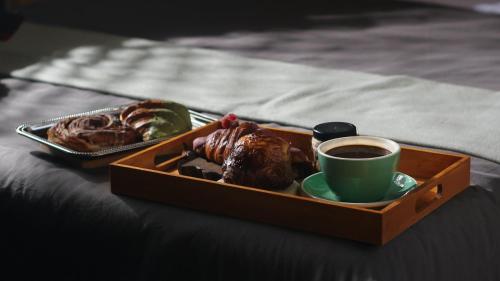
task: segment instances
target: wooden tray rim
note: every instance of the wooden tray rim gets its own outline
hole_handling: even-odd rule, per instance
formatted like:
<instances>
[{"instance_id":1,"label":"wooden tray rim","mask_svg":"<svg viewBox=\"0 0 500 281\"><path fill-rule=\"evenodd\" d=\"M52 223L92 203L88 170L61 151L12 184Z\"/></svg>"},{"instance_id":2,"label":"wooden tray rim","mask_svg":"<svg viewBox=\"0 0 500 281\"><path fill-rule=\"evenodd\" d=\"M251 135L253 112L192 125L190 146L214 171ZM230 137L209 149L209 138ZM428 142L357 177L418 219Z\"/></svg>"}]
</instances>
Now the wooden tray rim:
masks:
<instances>
[{"instance_id":1,"label":"wooden tray rim","mask_svg":"<svg viewBox=\"0 0 500 281\"><path fill-rule=\"evenodd\" d=\"M439 178L460 166L465 162L470 160L470 157L464 154L436 149L416 147L412 145L408 145L400 144L402 150L410 150L435 154L440 154L458 158L453 163L430 178L418 184L418 187L405 196L398 199L380 209L376 209L347 205L335 202L331 202L309 198L304 196L287 194L274 191L245 186L226 183L217 182L205 179L196 178L182 175L175 175L168 172L141 167L125 163L130 160L140 156L165 145L201 130L207 126L212 126L220 121L214 121L203 126L161 142L145 149L122 158L110 164L110 166L118 167L128 169L134 169L141 170L145 172L160 174L171 177L180 177L185 179L202 183L214 183L221 186L261 193L270 196L284 197L293 200L305 201L328 206L335 208L345 208L380 215L387 213L403 201L410 200L414 197L422 190L427 188ZM303 135L312 137L312 133L298 131L268 126L263 126L267 129Z\"/></svg>"}]
</instances>

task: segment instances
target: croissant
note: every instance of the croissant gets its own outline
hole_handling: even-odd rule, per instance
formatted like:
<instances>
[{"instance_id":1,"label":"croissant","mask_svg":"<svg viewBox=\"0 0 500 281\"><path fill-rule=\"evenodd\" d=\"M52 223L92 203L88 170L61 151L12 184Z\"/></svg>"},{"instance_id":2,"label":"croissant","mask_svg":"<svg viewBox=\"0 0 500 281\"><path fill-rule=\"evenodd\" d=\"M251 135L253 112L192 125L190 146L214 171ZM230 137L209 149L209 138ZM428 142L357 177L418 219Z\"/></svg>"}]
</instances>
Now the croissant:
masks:
<instances>
[{"instance_id":1,"label":"croissant","mask_svg":"<svg viewBox=\"0 0 500 281\"><path fill-rule=\"evenodd\" d=\"M310 171L311 163L306 155L299 149L293 147L283 139L274 135L271 131L261 128L254 122L229 122L226 128L217 130L205 137L196 138L193 142L193 148L196 153L208 160L222 165L223 176L224 182L270 189L287 188L297 176L301 176ZM228 123L222 120L222 124Z\"/></svg>"},{"instance_id":2,"label":"croissant","mask_svg":"<svg viewBox=\"0 0 500 281\"><path fill-rule=\"evenodd\" d=\"M273 135L268 130L258 130L242 137L236 142L229 156L224 163L222 169L224 182L263 188L266 189L280 189L285 188L291 185L295 178L295 174L292 165L292 157L290 151L290 144L281 138Z\"/></svg>"},{"instance_id":3,"label":"croissant","mask_svg":"<svg viewBox=\"0 0 500 281\"><path fill-rule=\"evenodd\" d=\"M123 126L116 118L108 114L96 114L98 115L85 116L70 118L62 120L52 127L47 132L49 141L65 146L76 151L87 152L91 152L101 150L106 148L134 143L138 140L138 135L133 129L127 126Z\"/></svg>"},{"instance_id":4,"label":"croissant","mask_svg":"<svg viewBox=\"0 0 500 281\"><path fill-rule=\"evenodd\" d=\"M258 129L258 125L253 122L241 122L241 124L224 129L219 129L210 134L206 137L199 138L194 141L194 151L208 160L219 164L223 164L224 160L228 157L235 143L243 136L252 133Z\"/></svg>"}]
</instances>

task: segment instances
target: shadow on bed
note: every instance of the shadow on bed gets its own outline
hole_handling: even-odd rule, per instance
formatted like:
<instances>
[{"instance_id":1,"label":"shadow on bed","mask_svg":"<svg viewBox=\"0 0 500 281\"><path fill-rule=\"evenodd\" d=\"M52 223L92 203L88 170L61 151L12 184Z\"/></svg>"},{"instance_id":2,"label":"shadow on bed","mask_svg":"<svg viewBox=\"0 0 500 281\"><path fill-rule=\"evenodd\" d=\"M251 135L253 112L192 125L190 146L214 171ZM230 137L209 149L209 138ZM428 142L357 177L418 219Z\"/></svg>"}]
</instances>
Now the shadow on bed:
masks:
<instances>
[{"instance_id":1,"label":"shadow on bed","mask_svg":"<svg viewBox=\"0 0 500 281\"><path fill-rule=\"evenodd\" d=\"M108 167L97 168L93 169L84 169L78 168L74 165L73 165L75 173L86 180L96 184L103 183L108 181ZM35 157L52 163L57 167L63 169L68 169L68 162L67 162L42 151L31 151L30 154Z\"/></svg>"},{"instance_id":2,"label":"shadow on bed","mask_svg":"<svg viewBox=\"0 0 500 281\"><path fill-rule=\"evenodd\" d=\"M8 95L9 89L6 85L0 82L0 99L7 96Z\"/></svg>"},{"instance_id":3,"label":"shadow on bed","mask_svg":"<svg viewBox=\"0 0 500 281\"><path fill-rule=\"evenodd\" d=\"M351 2L331 2L316 0L312 2L279 0L270 2L245 0L236 4L232 1L220 0L207 2L201 1L152 1L147 4L139 4L135 1L75 1L71 2L56 0L38 2L25 11L27 19L36 22L77 28L120 35L161 40L171 40L175 44L177 38L193 35L204 36L208 38L212 35L223 34L227 39L229 47L242 52L249 51L266 51L269 47L270 42L263 40L232 45L232 33L254 31L321 28L325 26L332 26L340 30L363 30L378 24L366 13L376 11L406 10L417 4L375 0L359 0ZM67 65L66 72L60 73L69 77L80 74L86 68L111 59L116 52L131 51L135 49L149 49L144 54L148 54L150 48L155 46L132 46L126 41L103 38L93 41L86 38L77 38L69 42L63 38L52 38L48 30L48 45L38 42L34 35L33 45L43 45L35 50L31 57L33 61L23 60L17 65L13 65L11 70L22 69L33 77L43 74L48 63L37 59L51 56L56 48L60 58L69 59L73 58L78 62ZM132 70L150 57L147 55L128 60L124 68ZM281 36L280 41L294 44L293 39L275 33L273 37ZM325 52L332 53L338 46L328 45ZM211 49L210 39L200 47ZM123 73L115 79L127 79L129 73ZM30 33L41 34L44 30L33 29ZM106 41L105 48L93 46L99 46ZM307 37L303 41L308 42Z\"/></svg>"},{"instance_id":4,"label":"shadow on bed","mask_svg":"<svg viewBox=\"0 0 500 281\"><path fill-rule=\"evenodd\" d=\"M41 1L27 10L26 15L28 19L40 23L53 24L129 36L159 40L179 36L210 35L224 34L231 31L246 30L259 31L285 28L306 29L318 24L311 16L320 15L330 15L357 14L361 16L355 20L339 19L328 22L342 28L366 28L376 24L368 17L363 17L363 13L367 11L385 11L407 9L417 5L413 3L401 3L385 0L327 1L320 0L306 1L293 0L263 1L252 0L238 1L221 0L211 1L163 1L159 0L149 1L147 5L139 2L130 0L122 1L117 0L103 1L70 1L57 0L53 1ZM325 20L318 23L325 24Z\"/></svg>"}]
</instances>

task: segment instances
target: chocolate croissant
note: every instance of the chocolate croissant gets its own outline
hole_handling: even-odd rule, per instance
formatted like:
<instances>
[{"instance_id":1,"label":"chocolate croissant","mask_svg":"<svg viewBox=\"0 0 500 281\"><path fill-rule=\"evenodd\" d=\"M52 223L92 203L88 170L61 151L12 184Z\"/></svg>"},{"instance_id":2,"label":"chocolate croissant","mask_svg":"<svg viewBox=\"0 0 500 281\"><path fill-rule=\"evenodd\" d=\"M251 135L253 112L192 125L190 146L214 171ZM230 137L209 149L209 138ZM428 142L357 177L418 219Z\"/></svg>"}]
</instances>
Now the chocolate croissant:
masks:
<instances>
[{"instance_id":1,"label":"chocolate croissant","mask_svg":"<svg viewBox=\"0 0 500 281\"><path fill-rule=\"evenodd\" d=\"M120 112L120 119L122 123L133 128L141 135L144 141L176 135L188 131L192 128L190 114L187 108L180 104L171 101L153 100L146 100L129 106Z\"/></svg>"},{"instance_id":2,"label":"chocolate croissant","mask_svg":"<svg viewBox=\"0 0 500 281\"><path fill-rule=\"evenodd\" d=\"M47 132L48 136L48 140L79 152L92 152L101 150L107 148L134 143L138 140L138 134L131 128L127 126L123 126L117 119L111 115L105 114L96 114L98 115L85 116L70 118L62 120L52 127Z\"/></svg>"},{"instance_id":3,"label":"chocolate croissant","mask_svg":"<svg viewBox=\"0 0 500 281\"><path fill-rule=\"evenodd\" d=\"M301 177L311 171L312 167L311 162L308 158L300 149L292 147L288 142L265 129L259 128L257 124L252 122L234 122L224 129L219 129L205 137L196 138L193 142L193 148L196 153L208 160L222 165L224 182L270 189L278 189L288 187L296 177Z\"/></svg>"},{"instance_id":4,"label":"chocolate croissant","mask_svg":"<svg viewBox=\"0 0 500 281\"><path fill-rule=\"evenodd\" d=\"M193 147L196 153L208 160L222 165L224 161L228 157L235 143L243 136L251 133L255 131L259 128L257 124L253 122L241 122L239 125L237 124L225 129L219 129L205 137L197 138L193 143Z\"/></svg>"},{"instance_id":5,"label":"chocolate croissant","mask_svg":"<svg viewBox=\"0 0 500 281\"><path fill-rule=\"evenodd\" d=\"M266 189L282 189L291 185L295 178L295 175L292 164L292 157L290 151L290 144L281 138L274 135L267 130L258 130L242 137L235 143L233 148L222 166L224 182L263 188Z\"/></svg>"}]
</instances>

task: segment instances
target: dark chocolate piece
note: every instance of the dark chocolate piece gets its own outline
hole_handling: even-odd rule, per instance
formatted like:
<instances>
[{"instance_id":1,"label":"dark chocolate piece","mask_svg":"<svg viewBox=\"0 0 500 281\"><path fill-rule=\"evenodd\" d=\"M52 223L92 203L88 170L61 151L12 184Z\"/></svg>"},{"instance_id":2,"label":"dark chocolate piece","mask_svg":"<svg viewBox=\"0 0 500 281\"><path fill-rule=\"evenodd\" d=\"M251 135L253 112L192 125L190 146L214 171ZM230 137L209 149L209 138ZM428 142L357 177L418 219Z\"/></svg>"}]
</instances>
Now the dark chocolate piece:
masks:
<instances>
[{"instance_id":1,"label":"dark chocolate piece","mask_svg":"<svg viewBox=\"0 0 500 281\"><path fill-rule=\"evenodd\" d=\"M217 181L222 177L222 170L221 166L212 162L209 162L203 158L199 157L192 159L187 159L179 162L178 169L179 173L182 175L190 176L194 177L207 179Z\"/></svg>"}]
</instances>

